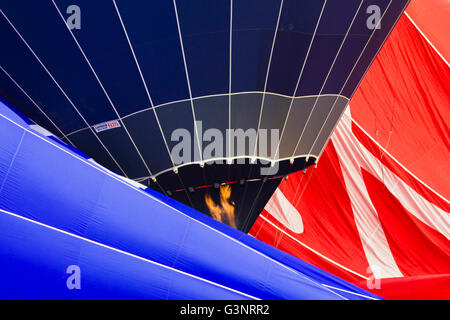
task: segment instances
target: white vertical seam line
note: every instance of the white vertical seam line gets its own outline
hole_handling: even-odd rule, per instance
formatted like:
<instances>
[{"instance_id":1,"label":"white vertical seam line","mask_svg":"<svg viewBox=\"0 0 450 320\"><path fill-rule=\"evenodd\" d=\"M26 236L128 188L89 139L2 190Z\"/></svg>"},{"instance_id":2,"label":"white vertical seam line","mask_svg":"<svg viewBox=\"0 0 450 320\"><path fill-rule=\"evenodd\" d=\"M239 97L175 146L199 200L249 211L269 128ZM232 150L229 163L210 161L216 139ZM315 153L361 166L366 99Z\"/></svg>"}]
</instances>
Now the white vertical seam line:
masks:
<instances>
[{"instance_id":1,"label":"white vertical seam line","mask_svg":"<svg viewBox=\"0 0 450 320\"><path fill-rule=\"evenodd\" d=\"M281 142L282 139L284 134L285 128L287 124L292 106L294 101L296 97L295 96L299 86L304 70L307 61L309 57L310 51L312 47L314 39L315 39L316 33L321 20L323 12L325 8L327 1L328 0L325 0L321 11L312 37L308 48L307 53L300 72L294 91L291 100L287 115L285 120L283 126L278 145L275 153L275 157L278 157L277 156Z\"/></svg>"},{"instance_id":2,"label":"white vertical seam line","mask_svg":"<svg viewBox=\"0 0 450 320\"><path fill-rule=\"evenodd\" d=\"M360 54L357 60L354 64L352 69L349 74L346 80L339 93L339 95L342 93L346 86L348 81L352 75L354 70L358 64L366 49L377 29L377 27L381 22L383 18L388 10L392 2L392 0L390 0L390 1L387 7L379 21L374 29L365 45ZM334 108L338 100L338 98L336 98L331 108L331 112L327 115L329 116ZM327 122L328 116L324 123L324 124ZM366 70L370 67L370 63L369 66ZM337 124L336 122L335 127Z\"/></svg>"},{"instance_id":3,"label":"white vertical seam line","mask_svg":"<svg viewBox=\"0 0 450 320\"><path fill-rule=\"evenodd\" d=\"M231 0L230 5L230 15L229 44L230 48L229 49L229 85L228 106L228 156L232 157L231 148L231 103L232 81L232 43L233 21L233 0Z\"/></svg>"},{"instance_id":4,"label":"white vertical seam line","mask_svg":"<svg viewBox=\"0 0 450 320\"><path fill-rule=\"evenodd\" d=\"M263 90L263 93L259 116L257 132L256 137L253 157L256 157L258 141L259 131L262 118L263 109L264 105L265 97L267 86L268 79L270 72L271 65L274 48L277 36L283 5L283 0L281 0L280 5L277 21L276 27L274 33L271 50L269 58L268 65L266 73L265 82Z\"/></svg>"},{"instance_id":5,"label":"white vertical seam line","mask_svg":"<svg viewBox=\"0 0 450 320\"><path fill-rule=\"evenodd\" d=\"M165 136L156 111L146 82L142 72L136 55L130 39L119 10L114 0L113 3L120 22L125 35L137 68L141 79L143 84L149 101L159 128L162 137L169 156L172 163L174 165L173 159L170 150ZM148 168L147 166L148 171L150 171Z\"/></svg>"},{"instance_id":6,"label":"white vertical seam line","mask_svg":"<svg viewBox=\"0 0 450 320\"><path fill-rule=\"evenodd\" d=\"M132 143L148 172L152 175L152 173L148 167L143 157L135 143L128 130L126 126L122 120L115 106L106 90L93 67L79 43L72 31L67 24L59 9L54 0L52 2L63 22L64 23L83 56L88 65L100 86L108 101L119 120L122 124L125 131Z\"/></svg>"},{"instance_id":7,"label":"white vertical seam line","mask_svg":"<svg viewBox=\"0 0 450 320\"><path fill-rule=\"evenodd\" d=\"M301 140L309 121L312 114L314 110L315 104L309 114L309 115L303 128L300 136L293 153L291 156L292 158L295 154L298 146ZM319 17L318 22L316 26L310 46L308 50L308 54L307 58L308 58L312 44L314 39L324 11L326 4L327 1L325 0L322 10ZM299 80L297 84L298 85L300 81L300 77ZM294 95L295 97L296 92L295 90ZM319 99L316 99L316 103L318 100ZM293 99L291 103L293 102L294 98ZM305 63L304 66L302 67L305 67ZM289 112L291 109L290 107ZM303 68L302 71L303 73Z\"/></svg>"},{"instance_id":8,"label":"white vertical seam line","mask_svg":"<svg viewBox=\"0 0 450 320\"><path fill-rule=\"evenodd\" d=\"M183 40L181 30L176 3L176 0L173 0L175 15L177 23L178 32L180 43L182 54L187 82L190 99L192 115L193 115L194 125L195 134L199 150L199 154L201 162L203 161L203 157L199 139L198 134L196 120L195 111L193 101L189 75L186 59L185 54Z\"/></svg>"},{"instance_id":9,"label":"white vertical seam line","mask_svg":"<svg viewBox=\"0 0 450 320\"><path fill-rule=\"evenodd\" d=\"M340 116L338 121L334 124L333 129L331 132L317 157L317 161L319 160L321 156L324 151L326 146L332 135L336 127L341 120L344 114L344 111ZM352 97L354 93L355 93L359 86L376 57L381 48L381 46L378 50L376 55L372 58L371 62L366 69L363 76L360 80L350 96L351 97ZM339 95L343 92L343 90L345 87L346 83L345 83L335 101L335 102L332 107L333 108L338 99ZM395 25L396 24L392 25L389 31L384 40L385 41L395 26ZM381 23L381 21L390 6L392 0L391 0L379 23ZM407 1L403 9L404 10L409 3L408 1ZM348 100L346 106L346 108L349 104L350 100ZM351 75L350 73L346 81L347 82ZM360 56L361 57L363 53L364 52L362 52ZM400 17L400 15L397 20L397 22ZM364 47L363 51L366 49ZM374 34L373 32L372 35ZM368 42L366 45L367 46Z\"/></svg>"},{"instance_id":10,"label":"white vertical seam line","mask_svg":"<svg viewBox=\"0 0 450 320\"><path fill-rule=\"evenodd\" d=\"M338 57L345 42L356 18L365 0L362 0L356 12L344 38L336 55L328 73L325 79L321 89L319 93L319 95L316 99L315 104L316 105L323 90L333 69ZM333 110L333 106L328 113L326 118L321 127L308 153L309 154L311 153L328 119L330 115Z\"/></svg>"}]
</instances>

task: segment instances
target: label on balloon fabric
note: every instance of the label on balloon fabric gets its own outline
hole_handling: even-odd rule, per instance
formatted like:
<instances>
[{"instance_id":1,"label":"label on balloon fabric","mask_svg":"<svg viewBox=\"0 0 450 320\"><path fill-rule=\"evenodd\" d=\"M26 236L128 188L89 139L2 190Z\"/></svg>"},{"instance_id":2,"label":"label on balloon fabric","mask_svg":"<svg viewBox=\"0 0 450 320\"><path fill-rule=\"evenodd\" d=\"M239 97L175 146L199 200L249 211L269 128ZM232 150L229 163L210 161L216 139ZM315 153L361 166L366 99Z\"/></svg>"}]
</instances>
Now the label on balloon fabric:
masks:
<instances>
[{"instance_id":1,"label":"label on balloon fabric","mask_svg":"<svg viewBox=\"0 0 450 320\"><path fill-rule=\"evenodd\" d=\"M117 120L113 120L106 122L95 125L93 127L97 133L103 131L119 127L121 127L120 122Z\"/></svg>"}]
</instances>

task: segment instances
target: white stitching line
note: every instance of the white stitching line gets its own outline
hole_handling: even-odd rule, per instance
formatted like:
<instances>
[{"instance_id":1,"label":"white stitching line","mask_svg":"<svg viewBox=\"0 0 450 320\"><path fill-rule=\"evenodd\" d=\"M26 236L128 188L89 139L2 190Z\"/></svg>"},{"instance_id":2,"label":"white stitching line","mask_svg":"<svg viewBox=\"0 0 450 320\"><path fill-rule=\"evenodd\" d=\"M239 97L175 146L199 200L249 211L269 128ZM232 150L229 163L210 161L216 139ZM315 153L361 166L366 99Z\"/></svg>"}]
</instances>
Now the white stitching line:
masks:
<instances>
[{"instance_id":1,"label":"white stitching line","mask_svg":"<svg viewBox=\"0 0 450 320\"><path fill-rule=\"evenodd\" d=\"M135 115L148 111L154 108L159 108L168 106L173 104L190 101L190 99L183 99L164 103L155 106L136 111L132 113L123 116L119 119L122 120ZM310 95L294 97L270 92L266 92L266 94L287 98L301 99L315 97L318 95ZM228 92L223 94L217 94L201 96L192 98L192 100L196 100L209 98L214 97L221 97L230 95ZM241 92L231 93L231 96L237 95L254 94L261 94L264 92L258 91L249 91L247 92ZM336 94L323 94L319 97L324 97L328 96L341 98L343 99L350 100L347 97ZM87 126L82 128L78 129L68 133L63 137L69 136L78 132L89 129Z\"/></svg>"},{"instance_id":2,"label":"white stitching line","mask_svg":"<svg viewBox=\"0 0 450 320\"><path fill-rule=\"evenodd\" d=\"M428 38L424 33L418 26L406 11L404 13L406 16L410 21L423 37L427 42L433 49L444 62L446 63L447 67L450 67L450 65L445 58L438 50L434 45Z\"/></svg>"},{"instance_id":3,"label":"white stitching line","mask_svg":"<svg viewBox=\"0 0 450 320\"><path fill-rule=\"evenodd\" d=\"M383 41L382 46L379 47L376 53L369 64L360 80L359 80L357 85L354 89L350 97L353 97L359 86L365 77L370 68L370 67L378 55L378 53L379 53L386 42L388 37L390 36L393 30L401 17L401 15L399 15L396 20L392 25ZM404 6L402 11L404 11L410 2L410 0L406 0L405 6ZM381 24L381 19L380 22Z\"/></svg>"},{"instance_id":4,"label":"white stitching line","mask_svg":"<svg viewBox=\"0 0 450 320\"><path fill-rule=\"evenodd\" d=\"M271 48L266 74L264 87L263 89L263 93L259 116L257 132L255 143L254 154L256 157L257 149L259 132L262 116L267 86L268 79L270 71L273 53L275 44L281 16L283 5L283 0L281 0L280 5L277 21Z\"/></svg>"},{"instance_id":5,"label":"white stitching line","mask_svg":"<svg viewBox=\"0 0 450 320\"><path fill-rule=\"evenodd\" d=\"M198 136L198 131L196 122L196 118L194 106L193 102L189 75L184 49L183 39L182 35L181 30L176 3L176 0L173 0L174 11L175 13L176 18L179 37L180 44L181 48L185 71L190 99L191 105L191 109L193 117L194 123L195 137L196 135L200 158L202 160L203 155L202 155L199 137Z\"/></svg>"},{"instance_id":6,"label":"white stitching line","mask_svg":"<svg viewBox=\"0 0 450 320\"><path fill-rule=\"evenodd\" d=\"M325 0L317 22L308 48L307 53L300 72L295 88L293 94L293 96L295 96L302 78L305 67L308 60L311 49L322 17L322 15L326 6L327 0ZM287 115L285 120L283 126L280 139L276 149L275 156L277 156L285 130L290 114L294 100L292 97L289 107ZM309 116L308 119L303 130L301 135L300 136L300 141L302 137L302 136L307 124L308 124ZM316 102L318 101L319 97L322 92L322 90L321 90L316 98ZM296 149L295 147L294 153L291 158L294 156ZM314 111L314 106L313 109Z\"/></svg>"},{"instance_id":7,"label":"white stitching line","mask_svg":"<svg viewBox=\"0 0 450 320\"><path fill-rule=\"evenodd\" d=\"M378 29L376 28L381 22L385 15L389 9L392 2L392 0L390 0L389 4L388 5L383 13L382 17L381 17L366 43L360 54L358 58L354 64L352 69L349 74L339 94L341 95L345 88L354 71L365 51L369 43L371 42L372 38ZM336 99L332 106L328 116L334 108L338 100L339 99ZM298 143L294 152L294 155L299 145L300 139ZM306 124L305 128L310 118L309 116ZM311 117L312 113L312 111L310 115ZM375 58L376 54L374 57Z\"/></svg>"},{"instance_id":8,"label":"white stitching line","mask_svg":"<svg viewBox=\"0 0 450 320\"><path fill-rule=\"evenodd\" d=\"M0 64L0 68L9 78L22 92L32 103L46 118L61 134L62 137L63 135L72 146L76 147L68 137L65 137L64 133L52 120L40 107L28 94L15 80Z\"/></svg>"},{"instance_id":9,"label":"white stitching line","mask_svg":"<svg viewBox=\"0 0 450 320\"><path fill-rule=\"evenodd\" d=\"M332 71L339 55L349 34L355 20L358 15L361 8L365 0L362 0L354 16L342 42L332 64L332 65L328 73L320 91L319 94L320 95L326 84L328 80L328 78ZM311 153L322 131L325 126L330 115L333 110L335 103L334 103L332 107L328 113L326 118L321 127L308 153ZM313 109L313 111L318 101L317 97Z\"/></svg>"},{"instance_id":10,"label":"white stitching line","mask_svg":"<svg viewBox=\"0 0 450 320\"><path fill-rule=\"evenodd\" d=\"M252 299L259 300L260 299L245 293L206 279L197 276L163 264L157 262L131 253L90 239L78 235L43 223L30 219L15 213L0 209L0 212L40 226L63 234L96 245L128 256L142 261L147 262L165 269L188 276L193 278L235 293L239 294Z\"/></svg>"},{"instance_id":11,"label":"white stitching line","mask_svg":"<svg viewBox=\"0 0 450 320\"><path fill-rule=\"evenodd\" d=\"M382 47L380 46L365 71L352 93L350 97L353 97L353 95L356 91L367 73L369 69ZM337 122L334 124L333 129L326 140L325 144L322 147L318 156L319 160L322 153L323 153L336 127L340 121L344 113L342 112ZM360 55L357 61L360 59L372 37L377 29L375 27L374 30L367 42ZM357 62L354 66L352 70L346 80L340 92L341 95L348 81L351 76L351 74L356 66ZM389 36L396 24L395 22L391 27L384 40L383 45L388 37ZM391 0L388 5L381 18L377 25L379 24L384 16L388 10L393 0ZM327 117L328 118L336 104L338 99L336 99ZM407 1L404 8L410 3ZM396 23L397 22L401 15L396 19ZM348 105L350 100L348 100L347 105ZM327 120L323 123L325 124Z\"/></svg>"},{"instance_id":12,"label":"white stitching line","mask_svg":"<svg viewBox=\"0 0 450 320\"><path fill-rule=\"evenodd\" d=\"M332 134L344 115L344 111L340 116L338 121L334 124L333 129L329 135L318 156L319 160L328 143L331 138ZM382 47L381 47L377 50L377 54L373 57L371 62L366 69L363 76L359 81L357 86L355 88L350 97L354 97L353 96L361 83L365 77L370 68L370 67L378 54ZM399 16L396 21L391 27L387 35L384 40L385 43L386 41L388 36L389 36L396 25L401 16ZM407 1L403 9L403 10L408 6L409 2L410 1ZM391 158L395 160L392 155L391 154ZM437 195L438 193L433 190ZM367 134L371 139L373 138L371 137ZM349 99L347 104L348 104L350 100ZM400 164L397 160L396 161ZM430 190L432 190L431 187Z\"/></svg>"},{"instance_id":13,"label":"white stitching line","mask_svg":"<svg viewBox=\"0 0 450 320\"><path fill-rule=\"evenodd\" d=\"M64 18L54 0L52 2L63 22L79 49L92 72L100 86L108 101L116 115L120 120L120 116L115 106L97 74L79 43L77 39L70 28L67 24ZM123 121L119 120L122 124L125 131L133 145L144 165L150 174L152 174L147 164L135 143L132 137Z\"/></svg>"},{"instance_id":14,"label":"white stitching line","mask_svg":"<svg viewBox=\"0 0 450 320\"><path fill-rule=\"evenodd\" d=\"M230 19L229 40L229 85L228 106L228 127L229 131L228 138L228 154L231 155L231 102L232 80L232 44L233 22L233 0L231 0L230 3Z\"/></svg>"},{"instance_id":15,"label":"white stitching line","mask_svg":"<svg viewBox=\"0 0 450 320\"><path fill-rule=\"evenodd\" d=\"M211 230L259 255L265 257L276 264L292 272L301 276L320 287L322 285L318 283L306 276L302 273L290 267L285 265L271 257L258 251L255 249L222 232L212 227L207 224L195 219L183 212L171 206L163 201L140 189L124 181L118 176L102 169L102 167L96 165L84 159L60 146L30 130L24 127L10 119L0 113L0 117L1 117L26 131L49 144L66 153L70 156L105 174L117 181L151 199L159 203L164 206L169 208L175 211L193 221ZM333 291L329 289L329 291L338 296L346 299Z\"/></svg>"},{"instance_id":16,"label":"white stitching line","mask_svg":"<svg viewBox=\"0 0 450 320\"><path fill-rule=\"evenodd\" d=\"M374 143L383 150L384 154L386 154L393 160L404 170L415 179L432 192L439 197L449 205L450 201L445 198L445 197L441 195L436 191L415 175L408 169L402 164L391 154L372 137L363 129L361 125L356 122L357 121L352 118L350 118L353 123ZM348 115L343 114L346 116Z\"/></svg>"},{"instance_id":17,"label":"white stitching line","mask_svg":"<svg viewBox=\"0 0 450 320\"><path fill-rule=\"evenodd\" d=\"M149 90L146 82L142 72L136 55L130 39L127 32L119 10L114 0L113 3L121 24L123 30L130 48L141 79L143 83L147 96L151 106L153 107L153 101L149 92ZM172 155L171 155L166 139L155 108L152 108L158 126L171 161L173 163ZM149 169L146 164L147 168L151 175L153 175ZM145 164L144 158L140 155L142 160Z\"/></svg>"},{"instance_id":18,"label":"white stitching line","mask_svg":"<svg viewBox=\"0 0 450 320\"><path fill-rule=\"evenodd\" d=\"M12 23L0 8L0 12L23 42L28 48L33 55L57 86L81 118L90 129L94 135L106 151L108 154L125 176L127 176L125 172L121 167L101 140L91 127L87 121L69 97L50 72L37 55L34 51L29 45Z\"/></svg>"}]
</instances>

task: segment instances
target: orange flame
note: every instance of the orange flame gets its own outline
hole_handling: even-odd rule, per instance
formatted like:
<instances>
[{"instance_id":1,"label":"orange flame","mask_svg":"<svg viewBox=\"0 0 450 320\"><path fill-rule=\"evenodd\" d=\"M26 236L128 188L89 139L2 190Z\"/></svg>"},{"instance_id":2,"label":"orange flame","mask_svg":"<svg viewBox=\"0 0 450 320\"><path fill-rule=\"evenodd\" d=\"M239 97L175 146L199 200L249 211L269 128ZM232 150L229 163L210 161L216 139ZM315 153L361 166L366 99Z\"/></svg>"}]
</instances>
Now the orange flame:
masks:
<instances>
[{"instance_id":1,"label":"orange flame","mask_svg":"<svg viewBox=\"0 0 450 320\"><path fill-rule=\"evenodd\" d=\"M212 217L216 220L226 223L232 227L236 228L235 211L234 213L235 207L235 203L231 199L231 187L228 185L220 185L220 205L217 205L209 194L205 194L205 202L209 210Z\"/></svg>"}]
</instances>

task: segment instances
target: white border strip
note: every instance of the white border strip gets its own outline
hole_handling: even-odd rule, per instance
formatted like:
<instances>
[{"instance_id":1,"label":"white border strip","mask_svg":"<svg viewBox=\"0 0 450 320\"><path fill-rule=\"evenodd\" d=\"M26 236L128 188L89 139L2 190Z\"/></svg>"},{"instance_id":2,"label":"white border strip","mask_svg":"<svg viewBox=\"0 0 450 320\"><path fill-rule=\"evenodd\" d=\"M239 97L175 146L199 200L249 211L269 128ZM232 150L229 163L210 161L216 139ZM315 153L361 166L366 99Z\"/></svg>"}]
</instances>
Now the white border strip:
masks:
<instances>
[{"instance_id":1,"label":"white border strip","mask_svg":"<svg viewBox=\"0 0 450 320\"><path fill-rule=\"evenodd\" d=\"M426 41L438 55L446 64L448 68L450 65L445 58L433 44L424 33L418 26L415 22L406 11L404 13L405 15L419 32L423 37Z\"/></svg>"}]
</instances>

